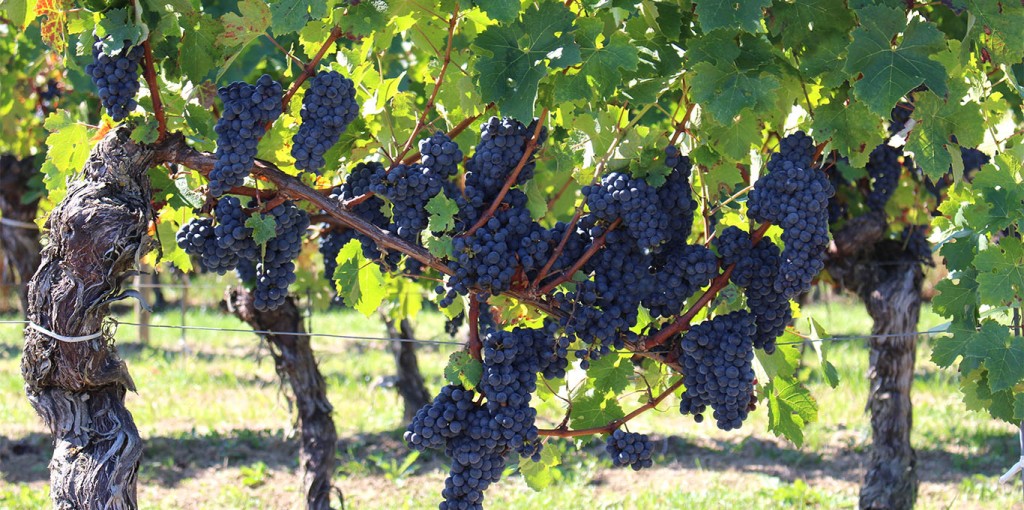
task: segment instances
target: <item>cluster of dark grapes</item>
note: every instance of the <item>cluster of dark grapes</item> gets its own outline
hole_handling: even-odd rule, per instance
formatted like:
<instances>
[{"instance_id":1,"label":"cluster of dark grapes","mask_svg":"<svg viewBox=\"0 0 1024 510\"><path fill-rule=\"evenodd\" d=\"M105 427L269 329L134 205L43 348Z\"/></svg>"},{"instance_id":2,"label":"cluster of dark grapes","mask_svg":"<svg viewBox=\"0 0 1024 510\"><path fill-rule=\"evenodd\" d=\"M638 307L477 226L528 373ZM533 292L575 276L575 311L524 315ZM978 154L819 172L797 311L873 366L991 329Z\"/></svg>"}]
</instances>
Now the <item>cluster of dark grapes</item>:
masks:
<instances>
[{"instance_id":1,"label":"cluster of dark grapes","mask_svg":"<svg viewBox=\"0 0 1024 510\"><path fill-rule=\"evenodd\" d=\"M839 164L849 165L848 158L839 154L833 150L822 164L823 170L828 177L830 184L835 191L834 195L829 199L828 210L829 223L834 224L841 220L849 218L849 207L844 196L839 191L850 186L850 182L839 169Z\"/></svg>"},{"instance_id":2,"label":"cluster of dark grapes","mask_svg":"<svg viewBox=\"0 0 1024 510\"><path fill-rule=\"evenodd\" d=\"M217 225L214 230L217 241L219 247L236 254L239 259L252 260L257 260L259 253L258 248L252 237L252 229L245 226L248 216L243 209L239 199L232 196L226 196L219 200L214 211L214 215Z\"/></svg>"},{"instance_id":3,"label":"cluster of dark grapes","mask_svg":"<svg viewBox=\"0 0 1024 510\"><path fill-rule=\"evenodd\" d=\"M489 205L496 197L513 171L517 167L536 128L536 121L527 126L512 118L491 117L481 128L481 137L473 156L465 164L465 194L470 208L477 211ZM534 156L546 139L546 129L542 128L540 135L530 156L518 175L515 184L523 184L532 178L535 166ZM469 221L475 221L475 212L465 211L472 217Z\"/></svg>"},{"instance_id":4,"label":"cluster of dark grapes","mask_svg":"<svg viewBox=\"0 0 1024 510\"><path fill-rule=\"evenodd\" d=\"M598 185L583 187L582 192L590 212L596 219L609 223L618 218L622 219L623 226L637 241L642 249L654 250L667 240L669 220L667 213L660 206L657 188L650 186L644 179L617 172L612 172L604 177Z\"/></svg>"},{"instance_id":5,"label":"cluster of dark grapes","mask_svg":"<svg viewBox=\"0 0 1024 510\"><path fill-rule=\"evenodd\" d=\"M689 180L692 168L692 164L689 157L681 154L678 148L670 145L665 150L666 155L664 164L671 169L664 184L657 189L659 209L668 216L667 245L662 252L670 253L680 246L685 244L691 232L697 203L693 198Z\"/></svg>"},{"instance_id":6,"label":"cluster of dark grapes","mask_svg":"<svg viewBox=\"0 0 1024 510\"><path fill-rule=\"evenodd\" d=\"M753 347L762 349L769 354L774 352L776 339L784 332L785 328L792 320L792 313L788 297L776 290L774 284L777 278L781 261L780 251L776 245L766 239L754 246L748 233L736 227L727 227L714 241L724 266L735 265L729 279L739 287L743 288L747 305L755 320L756 334L753 340Z\"/></svg>"},{"instance_id":7,"label":"cluster of dark grapes","mask_svg":"<svg viewBox=\"0 0 1024 510\"><path fill-rule=\"evenodd\" d=\"M652 466L653 445L647 435L625 431L617 429L608 437L605 447L613 461L614 465L621 467L629 466L636 471Z\"/></svg>"},{"instance_id":8,"label":"cluster of dark grapes","mask_svg":"<svg viewBox=\"0 0 1024 510\"><path fill-rule=\"evenodd\" d=\"M387 199L393 204L392 219L389 230L400 238L418 245L421 233L428 226L429 214L426 208L427 202L442 191L443 178L430 168L417 164L413 165L397 165L389 171L382 166L377 169L371 178L370 192Z\"/></svg>"},{"instance_id":9,"label":"cluster of dark grapes","mask_svg":"<svg viewBox=\"0 0 1024 510\"><path fill-rule=\"evenodd\" d=\"M914 104L911 102L904 102L900 101L891 111L891 121L888 127L888 131L891 135L895 135L904 129L914 110Z\"/></svg>"},{"instance_id":10,"label":"cluster of dark grapes","mask_svg":"<svg viewBox=\"0 0 1024 510\"><path fill-rule=\"evenodd\" d=\"M712 407L717 426L724 431L739 428L749 413L755 378L752 363L754 357L752 339L756 333L755 318L749 311L735 311L695 325L683 336L680 343L681 355L679 359L683 367L686 390L681 397L680 412L684 414L693 414L698 422L702 421L707 406Z\"/></svg>"},{"instance_id":11,"label":"cluster of dark grapes","mask_svg":"<svg viewBox=\"0 0 1024 510\"><path fill-rule=\"evenodd\" d=\"M886 204L898 185L898 181L903 169L903 155L901 150L882 143L871 151L866 169L871 181L871 190L865 199L869 210L883 212Z\"/></svg>"},{"instance_id":12,"label":"cluster of dark grapes","mask_svg":"<svg viewBox=\"0 0 1024 510\"><path fill-rule=\"evenodd\" d=\"M131 41L124 41L122 49L113 55L108 55L102 52L104 42L97 38L92 47L93 62L86 66L86 72L91 78L94 85L97 89L102 105L114 121L123 120L137 105L135 97L140 87L138 77L138 68L143 56L143 49L141 45L131 45Z\"/></svg>"},{"instance_id":13,"label":"cluster of dark grapes","mask_svg":"<svg viewBox=\"0 0 1024 510\"><path fill-rule=\"evenodd\" d=\"M238 262L238 255L234 252L219 245L215 232L212 218L195 218L181 227L176 236L176 242L186 253L198 258L200 268L204 270L223 274L235 268Z\"/></svg>"},{"instance_id":14,"label":"cluster of dark grapes","mask_svg":"<svg viewBox=\"0 0 1024 510\"><path fill-rule=\"evenodd\" d=\"M236 82L217 90L224 106L223 112L215 127L218 136L215 165L209 176L209 192L215 197L219 197L233 187L242 185L252 166L257 152L257 145L265 130L266 125L277 119L281 112L281 104L283 92L281 85L268 75L262 75L254 86L243 82Z\"/></svg>"},{"instance_id":15,"label":"cluster of dark grapes","mask_svg":"<svg viewBox=\"0 0 1024 510\"><path fill-rule=\"evenodd\" d=\"M422 451L428 449L443 449L451 459L451 468L442 493L441 509L482 508L483 490L500 478L510 452L538 459L541 445L537 440L536 412L530 405L531 394L536 388L538 373L551 373L558 365L555 359L550 328L538 329L517 328L511 331L487 330L483 338L483 372L479 388L486 401L481 403L476 392L457 386L445 386L430 404L418 411L404 436L410 447Z\"/></svg>"},{"instance_id":16,"label":"cluster of dark grapes","mask_svg":"<svg viewBox=\"0 0 1024 510\"><path fill-rule=\"evenodd\" d=\"M697 290L705 285L718 274L718 259L712 251L702 245L684 245L679 249L674 251L655 272L656 285L652 285L649 294L643 298L643 303L654 317L672 317L680 313L687 299Z\"/></svg>"},{"instance_id":17,"label":"cluster of dark grapes","mask_svg":"<svg viewBox=\"0 0 1024 510\"><path fill-rule=\"evenodd\" d=\"M452 177L458 173L458 165L463 161L463 153L456 143L451 140L444 132L438 131L433 135L420 141L419 146L421 157L421 163L438 175L444 178Z\"/></svg>"},{"instance_id":18,"label":"cluster of dark grapes","mask_svg":"<svg viewBox=\"0 0 1024 510\"><path fill-rule=\"evenodd\" d=\"M357 116L359 108L355 100L355 88L353 82L336 71L321 71L310 80L310 87L304 95L300 115L302 121L293 139L291 154L295 161L296 168L317 173L325 164L324 155L338 140L347 127Z\"/></svg>"},{"instance_id":19,"label":"cluster of dark grapes","mask_svg":"<svg viewBox=\"0 0 1024 510\"><path fill-rule=\"evenodd\" d=\"M768 173L756 181L755 185L748 198L748 215L755 220L773 222L783 228L782 238L786 248L782 251L782 264L774 285L776 290L788 298L808 290L813 279L824 267L825 249L828 243L828 202L834 191L825 173L812 166L814 148L813 141L801 131L783 138L778 152L773 153L767 165Z\"/></svg>"},{"instance_id":20,"label":"cluster of dark grapes","mask_svg":"<svg viewBox=\"0 0 1024 510\"><path fill-rule=\"evenodd\" d=\"M986 164L990 163L991 157L975 148L969 148L961 147L960 149L962 161L963 163L965 176L969 175L973 177L973 174Z\"/></svg>"},{"instance_id":21,"label":"cluster of dark grapes","mask_svg":"<svg viewBox=\"0 0 1024 510\"><path fill-rule=\"evenodd\" d=\"M294 260L300 253L305 232L309 225L309 216L290 201L287 201L270 211L275 221L275 236L266 243L262 259L256 266L256 283L253 294L255 308L259 310L275 309L285 302L288 292L288 286L296 281Z\"/></svg>"},{"instance_id":22,"label":"cluster of dark grapes","mask_svg":"<svg viewBox=\"0 0 1024 510\"><path fill-rule=\"evenodd\" d=\"M927 225L907 225L901 233L900 237L901 243L905 246L905 251L915 257L920 263L934 268L935 263L932 254L931 246L925 235Z\"/></svg>"}]
</instances>

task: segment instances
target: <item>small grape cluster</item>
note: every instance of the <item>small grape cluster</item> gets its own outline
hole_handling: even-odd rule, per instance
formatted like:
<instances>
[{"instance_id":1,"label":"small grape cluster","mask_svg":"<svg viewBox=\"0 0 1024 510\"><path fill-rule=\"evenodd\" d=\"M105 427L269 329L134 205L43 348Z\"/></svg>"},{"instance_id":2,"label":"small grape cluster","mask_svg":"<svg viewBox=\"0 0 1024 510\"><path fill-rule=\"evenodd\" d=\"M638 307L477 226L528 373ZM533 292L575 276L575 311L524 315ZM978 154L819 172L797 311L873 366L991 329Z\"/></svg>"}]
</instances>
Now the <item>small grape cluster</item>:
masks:
<instances>
[{"instance_id":1,"label":"small grape cluster","mask_svg":"<svg viewBox=\"0 0 1024 510\"><path fill-rule=\"evenodd\" d=\"M233 187L242 185L252 166L257 152L257 145L265 130L265 126L277 119L281 112L281 105L283 90L280 84L267 75L263 75L257 81L256 86L241 82L235 82L218 90L218 94L224 105L223 112L214 129L218 135L215 165L209 176L209 192L215 197L219 197Z\"/></svg>"},{"instance_id":2,"label":"small grape cluster","mask_svg":"<svg viewBox=\"0 0 1024 510\"><path fill-rule=\"evenodd\" d=\"M637 241L642 249L653 250L659 247L668 237L669 218L665 210L661 208L657 189L649 185L644 179L617 172L612 172L603 178L599 185L585 186L582 191L591 214L597 219L609 223L620 217L625 228Z\"/></svg>"},{"instance_id":3,"label":"small grape cluster","mask_svg":"<svg viewBox=\"0 0 1024 510\"><path fill-rule=\"evenodd\" d=\"M972 174L991 161L991 157L975 148L971 148L961 147L961 156L964 168L965 175Z\"/></svg>"},{"instance_id":4,"label":"small grape cluster","mask_svg":"<svg viewBox=\"0 0 1024 510\"><path fill-rule=\"evenodd\" d=\"M465 164L465 195L468 201L468 206L478 210L490 204L496 197L522 158L529 140L536 128L536 121L527 126L512 118L492 117L481 126L481 137L474 154ZM515 184L523 184L532 178L535 165L533 158L546 139L546 129L542 128L534 149L518 175ZM474 216L470 221L476 221Z\"/></svg>"},{"instance_id":5,"label":"small grape cluster","mask_svg":"<svg viewBox=\"0 0 1024 510\"><path fill-rule=\"evenodd\" d=\"M754 246L748 233L736 227L728 227L715 239L715 245L722 259L723 265L735 265L729 279L739 287L743 288L748 308L755 318L756 334L753 340L753 347L762 349L769 354L774 352L776 339L784 332L785 328L792 320L792 313L788 297L775 290L774 283L778 275L781 259L778 247L766 239Z\"/></svg>"},{"instance_id":6,"label":"small grape cluster","mask_svg":"<svg viewBox=\"0 0 1024 510\"><path fill-rule=\"evenodd\" d=\"M419 245L421 232L428 226L429 213L426 209L427 202L442 191L442 178L431 169L422 165L397 165L389 171L382 166L373 173L370 191L389 200L393 204L392 219L389 230L400 238Z\"/></svg>"},{"instance_id":7,"label":"small grape cluster","mask_svg":"<svg viewBox=\"0 0 1024 510\"><path fill-rule=\"evenodd\" d=\"M698 245L683 245L678 249L673 251L654 272L654 279L658 285L652 285L649 294L643 298L643 303L654 317L671 317L680 313L687 299L697 290L705 285L718 274L718 260L714 253L706 247Z\"/></svg>"},{"instance_id":8,"label":"small grape cluster","mask_svg":"<svg viewBox=\"0 0 1024 510\"><path fill-rule=\"evenodd\" d=\"M452 177L458 173L458 165L463 161L463 153L456 143L451 140L444 132L439 131L431 136L420 141L419 146L421 157L421 163L439 176L445 178Z\"/></svg>"},{"instance_id":9,"label":"small grape cluster","mask_svg":"<svg viewBox=\"0 0 1024 510\"><path fill-rule=\"evenodd\" d=\"M904 247L905 251L913 256L921 263L931 267L935 265L930 244L925 236L927 225L906 225L901 233L900 240Z\"/></svg>"},{"instance_id":10,"label":"small grape cluster","mask_svg":"<svg viewBox=\"0 0 1024 510\"><path fill-rule=\"evenodd\" d=\"M102 105L114 121L120 121L127 117L130 112L136 108L137 104L135 97L139 89L138 68L143 56L143 47L139 45L132 45L131 41L125 40L120 51L113 55L108 55L103 52L104 41L96 38L92 47L93 62L86 66L86 72L91 78L94 85L97 89Z\"/></svg>"},{"instance_id":11,"label":"small grape cluster","mask_svg":"<svg viewBox=\"0 0 1024 510\"><path fill-rule=\"evenodd\" d=\"M883 143L874 148L870 154L866 169L871 181L871 189L866 198L866 204L869 210L883 212L886 204L894 192L898 184L899 177L903 169L902 151Z\"/></svg>"},{"instance_id":12,"label":"small grape cluster","mask_svg":"<svg viewBox=\"0 0 1024 510\"><path fill-rule=\"evenodd\" d=\"M296 281L294 260L301 251L304 234L309 225L309 216L289 200L279 206L270 211L275 221L275 237L271 238L266 244L261 262L257 264L256 285L254 291L254 307L258 310L268 310L277 308L286 301L288 286Z\"/></svg>"},{"instance_id":13,"label":"small grape cluster","mask_svg":"<svg viewBox=\"0 0 1024 510\"><path fill-rule=\"evenodd\" d=\"M293 139L291 154L295 161L296 168L317 173L326 163L323 155L338 141L340 136L348 126L358 115L359 108L355 100L355 88L353 82L336 71L321 71L310 80L310 87L304 95L300 115L302 121Z\"/></svg>"},{"instance_id":14,"label":"small grape cluster","mask_svg":"<svg viewBox=\"0 0 1024 510\"><path fill-rule=\"evenodd\" d=\"M212 219L198 217L182 226L176 236L176 243L188 254L199 258L199 267L204 270L223 274L235 268L238 262L238 255L232 251L219 245L215 232Z\"/></svg>"},{"instance_id":15,"label":"small grape cluster","mask_svg":"<svg viewBox=\"0 0 1024 510\"><path fill-rule=\"evenodd\" d=\"M659 207L668 217L668 226L666 230L669 246L662 251L669 253L678 247L685 244L691 232L697 203L693 198L689 180L692 168L692 164L689 157L682 155L677 147L670 145L665 150L666 155L664 163L671 170L666 177L666 181L657 191Z\"/></svg>"},{"instance_id":16,"label":"small grape cluster","mask_svg":"<svg viewBox=\"0 0 1024 510\"><path fill-rule=\"evenodd\" d=\"M215 207L214 214L218 225L214 229L218 246L236 254L239 259L252 260L257 260L259 253L258 248L252 237L252 229L244 225L249 217L243 209L239 199L232 196L227 196L220 199Z\"/></svg>"},{"instance_id":17,"label":"small grape cluster","mask_svg":"<svg viewBox=\"0 0 1024 510\"><path fill-rule=\"evenodd\" d=\"M624 431L617 428L608 438L605 447L615 465L620 467L629 466L636 471L652 466L653 445L647 435Z\"/></svg>"},{"instance_id":18,"label":"small grape cluster","mask_svg":"<svg viewBox=\"0 0 1024 510\"><path fill-rule=\"evenodd\" d=\"M755 317L748 311L737 311L715 317L694 326L682 337L680 362L684 369L684 382L686 389L681 398L680 413L693 414L699 423L707 406L711 406L718 427L723 430L739 428L748 415L755 378L752 363L754 357L752 339L756 332Z\"/></svg>"},{"instance_id":19,"label":"small grape cluster","mask_svg":"<svg viewBox=\"0 0 1024 510\"><path fill-rule=\"evenodd\" d=\"M915 108L913 102L905 102L901 101L896 104L891 111L891 121L887 129L890 135L894 135L902 131L906 126L910 119Z\"/></svg>"},{"instance_id":20,"label":"small grape cluster","mask_svg":"<svg viewBox=\"0 0 1024 510\"><path fill-rule=\"evenodd\" d=\"M782 255L782 264L774 285L777 292L789 298L810 288L811 281L824 267L825 249L828 243L828 203L834 192L826 174L811 166L813 158L813 142L802 131L785 137L780 145L780 151L772 155L767 165L768 174L757 180L748 198L748 216L758 221L772 221L783 228L782 238L785 245Z\"/></svg>"}]
</instances>

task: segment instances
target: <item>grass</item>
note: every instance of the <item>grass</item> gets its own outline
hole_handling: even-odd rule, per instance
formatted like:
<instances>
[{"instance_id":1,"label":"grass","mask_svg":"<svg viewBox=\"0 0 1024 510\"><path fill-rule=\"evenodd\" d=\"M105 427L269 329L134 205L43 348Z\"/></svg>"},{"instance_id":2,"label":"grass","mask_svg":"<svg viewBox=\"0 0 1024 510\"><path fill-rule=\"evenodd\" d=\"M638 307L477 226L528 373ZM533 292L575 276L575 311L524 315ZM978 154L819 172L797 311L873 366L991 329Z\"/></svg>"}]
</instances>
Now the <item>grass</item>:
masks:
<instances>
[{"instance_id":1,"label":"grass","mask_svg":"<svg viewBox=\"0 0 1024 510\"><path fill-rule=\"evenodd\" d=\"M739 432L723 432L678 414L671 403L638 419L632 429L652 433L657 441L656 468L639 473L612 468L599 444L577 452L567 441L548 444L566 451L554 484L542 492L532 492L514 472L488 491L488 508L630 509L635 508L853 508L870 449L870 425L865 414L867 353L864 340L827 343L829 358L839 371L841 385L833 391L816 376L814 353L809 350L803 375L820 406L819 421L807 426L805 446L799 448L766 432L768 415L761 406ZM152 328L149 344L140 345L135 327L122 325L115 336L140 391L126 400L147 443L140 472L140 502L144 508L300 508L297 444L292 412L264 349L251 333ZM395 365L382 342L318 337L313 339L329 389L339 435L339 466L334 480L346 496L346 508L436 508L445 473L444 459L435 453L412 456L401 442L401 401L387 383ZM955 373L938 369L929 360L929 340L921 339L913 391L915 420L912 441L917 451L920 476L919 508L1021 508L1020 486L1000 486L995 479L1017 459L1016 428L966 409L960 400ZM20 369L21 327L0 325L0 509L40 508L47 505L49 436L24 397ZM858 335L870 331L870 320L857 302L808 305L804 311L833 335ZM370 337L384 337L384 326L353 311L316 312L311 318L312 331ZM430 388L440 387L443 364L456 345L421 347L420 362ZM217 310L195 306L184 315L187 325L246 330L243 324ZM441 316L423 313L417 323L421 338L445 340ZM182 318L177 310L153 315L153 325L178 325ZM926 309L920 323L923 330L944 322ZM546 420L558 421L553 402L540 409Z\"/></svg>"}]
</instances>

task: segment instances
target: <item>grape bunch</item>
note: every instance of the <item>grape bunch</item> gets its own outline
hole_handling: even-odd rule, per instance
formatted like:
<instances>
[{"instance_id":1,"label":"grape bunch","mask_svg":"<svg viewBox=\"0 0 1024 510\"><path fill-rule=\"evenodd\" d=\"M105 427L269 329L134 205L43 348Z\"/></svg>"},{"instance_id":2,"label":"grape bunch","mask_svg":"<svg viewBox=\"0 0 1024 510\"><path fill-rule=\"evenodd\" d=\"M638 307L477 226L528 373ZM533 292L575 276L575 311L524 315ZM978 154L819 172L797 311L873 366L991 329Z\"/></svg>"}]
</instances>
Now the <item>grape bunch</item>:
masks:
<instances>
[{"instance_id":1,"label":"grape bunch","mask_svg":"<svg viewBox=\"0 0 1024 510\"><path fill-rule=\"evenodd\" d=\"M669 216L660 206L657 188L650 186L644 179L617 172L612 172L603 178L599 185L585 186L582 191L591 214L597 219L609 223L618 218L622 219L623 226L637 241L642 249L652 250L660 246L668 237Z\"/></svg>"},{"instance_id":2,"label":"grape bunch","mask_svg":"<svg viewBox=\"0 0 1024 510\"><path fill-rule=\"evenodd\" d=\"M935 263L933 258L931 246L925 236L927 225L907 225L901 233L900 240L906 252L912 255L921 263L934 268Z\"/></svg>"},{"instance_id":3,"label":"grape bunch","mask_svg":"<svg viewBox=\"0 0 1024 510\"><path fill-rule=\"evenodd\" d=\"M369 190L374 193L389 200L393 206L392 222L389 226L390 231L405 240L418 244L421 232L428 226L429 214L425 207L428 201L442 191L442 179L429 168L418 164L412 165L397 165L389 171L382 166L374 172Z\"/></svg>"},{"instance_id":4,"label":"grape bunch","mask_svg":"<svg viewBox=\"0 0 1024 510\"><path fill-rule=\"evenodd\" d=\"M218 246L235 254L239 259L250 260L256 260L259 254L257 245L252 237L252 229L245 226L248 216L243 209L238 198L230 196L220 198L215 208L214 213L217 225L214 230Z\"/></svg>"},{"instance_id":5,"label":"grape bunch","mask_svg":"<svg viewBox=\"0 0 1024 510\"><path fill-rule=\"evenodd\" d=\"M643 303L654 317L671 317L680 313L687 299L697 290L705 285L718 274L718 261L713 252L703 246L697 245L682 245L679 249L666 253L662 265L654 271L654 280L658 285L651 285L650 291L643 299Z\"/></svg>"},{"instance_id":6,"label":"grape bunch","mask_svg":"<svg viewBox=\"0 0 1024 510\"><path fill-rule=\"evenodd\" d=\"M212 219L208 218L195 218L180 228L176 236L176 242L187 254L198 257L200 266L203 270L215 272L222 275L235 268L239 261L238 256L235 252L221 246L217 239Z\"/></svg>"},{"instance_id":7,"label":"grape bunch","mask_svg":"<svg viewBox=\"0 0 1024 510\"><path fill-rule=\"evenodd\" d=\"M301 250L303 237L309 225L309 217L303 210L298 208L291 201L287 201L270 211L275 221L275 236L266 243L262 259L256 266L256 285L254 291L254 307L261 311L275 309L285 302L288 291L288 286L296 281L294 260Z\"/></svg>"},{"instance_id":8,"label":"grape bunch","mask_svg":"<svg viewBox=\"0 0 1024 510\"><path fill-rule=\"evenodd\" d=\"M215 165L209 176L209 192L215 197L219 197L233 187L242 185L252 166L257 152L257 145L265 130L265 126L275 120L281 114L282 86L268 75L262 75L254 86L243 82L235 82L218 90L218 94L224 105L223 112L214 129L218 135Z\"/></svg>"},{"instance_id":9,"label":"grape bunch","mask_svg":"<svg viewBox=\"0 0 1024 510\"><path fill-rule=\"evenodd\" d=\"M686 390L681 397L680 410L681 414L693 414L699 423L708 405L714 409L713 415L720 430L738 429L748 415L755 378L752 363L754 357L752 339L756 332L754 316L746 311L737 311L715 317L694 326L682 337L680 362L683 367Z\"/></svg>"},{"instance_id":10,"label":"grape bunch","mask_svg":"<svg viewBox=\"0 0 1024 510\"><path fill-rule=\"evenodd\" d=\"M668 225L666 231L669 245L662 251L670 252L685 244L687 239L691 232L697 203L692 197L692 192L689 182L692 166L690 158L681 154L678 148L670 145L665 150L666 155L664 163L671 170L666 177L666 181L657 191L659 207L668 217Z\"/></svg>"},{"instance_id":11,"label":"grape bunch","mask_svg":"<svg viewBox=\"0 0 1024 510\"><path fill-rule=\"evenodd\" d=\"M141 45L131 45L131 41L125 40L121 49L115 55L109 55L103 52L104 41L96 38L92 47L93 62L86 66L86 72L91 78L94 85L97 89L102 105L114 121L122 121L137 105L135 97L139 89L138 68L143 56L143 49Z\"/></svg>"},{"instance_id":12,"label":"grape bunch","mask_svg":"<svg viewBox=\"0 0 1024 510\"><path fill-rule=\"evenodd\" d=\"M300 115L302 121L293 139L291 154L295 161L296 168L317 173L325 164L324 154L338 141L340 136L348 126L358 115L359 108L355 100L355 88L353 82L336 71L321 71L310 80L310 86L304 95Z\"/></svg>"},{"instance_id":13,"label":"grape bunch","mask_svg":"<svg viewBox=\"0 0 1024 510\"><path fill-rule=\"evenodd\" d=\"M788 297L776 290L774 284L777 278L781 261L779 249L769 239L763 239L754 247L748 233L736 227L728 227L715 239L715 245L722 259L723 265L735 265L729 279L744 290L747 306L755 318L756 334L753 340L753 347L762 349L769 354L774 352L776 339L784 332L785 328L792 320L792 313Z\"/></svg>"},{"instance_id":14,"label":"grape bunch","mask_svg":"<svg viewBox=\"0 0 1024 510\"><path fill-rule=\"evenodd\" d=\"M421 157L421 163L439 176L445 178L451 177L458 173L458 165L463 161L463 152L444 132L438 131L433 135L420 141L419 146Z\"/></svg>"},{"instance_id":15,"label":"grape bunch","mask_svg":"<svg viewBox=\"0 0 1024 510\"><path fill-rule=\"evenodd\" d=\"M904 102L900 101L891 111L891 121L888 127L888 131L891 135L895 135L904 129L912 114L915 108L913 102Z\"/></svg>"},{"instance_id":16,"label":"grape bunch","mask_svg":"<svg viewBox=\"0 0 1024 510\"><path fill-rule=\"evenodd\" d=\"M465 163L465 194L469 206L476 210L482 209L494 200L513 171L518 165L524 154L528 142L536 128L536 120L527 127L515 119L491 117L481 128L481 142L477 145L474 155ZM522 184L532 178L535 165L533 158L546 139L546 129L542 128L540 135L530 156L518 175L515 184ZM475 215L470 221L476 221Z\"/></svg>"},{"instance_id":17,"label":"grape bunch","mask_svg":"<svg viewBox=\"0 0 1024 510\"><path fill-rule=\"evenodd\" d=\"M629 466L636 471L652 466L653 445L647 435L624 431L617 428L608 438L605 446L615 466L623 467Z\"/></svg>"},{"instance_id":18,"label":"grape bunch","mask_svg":"<svg viewBox=\"0 0 1024 510\"><path fill-rule=\"evenodd\" d=\"M969 148L961 147L960 149L962 161L963 163L965 176L969 175L973 176L974 172L980 170L984 165L990 163L991 157L975 148Z\"/></svg>"},{"instance_id":19,"label":"grape bunch","mask_svg":"<svg viewBox=\"0 0 1024 510\"><path fill-rule=\"evenodd\" d=\"M779 151L772 155L767 165L768 173L756 181L755 185L748 198L748 216L757 221L769 221L777 224L783 228L782 238L785 245L780 270L774 284L776 291L789 298L810 288L811 281L824 267L825 250L828 243L828 203L834 192L827 176L812 165L814 145L812 141L801 131L783 138Z\"/></svg>"},{"instance_id":20,"label":"grape bunch","mask_svg":"<svg viewBox=\"0 0 1024 510\"><path fill-rule=\"evenodd\" d=\"M885 143L877 146L870 154L866 169L871 181L871 190L865 199L869 210L883 212L886 204L898 185L898 180L903 168L902 151Z\"/></svg>"}]
</instances>

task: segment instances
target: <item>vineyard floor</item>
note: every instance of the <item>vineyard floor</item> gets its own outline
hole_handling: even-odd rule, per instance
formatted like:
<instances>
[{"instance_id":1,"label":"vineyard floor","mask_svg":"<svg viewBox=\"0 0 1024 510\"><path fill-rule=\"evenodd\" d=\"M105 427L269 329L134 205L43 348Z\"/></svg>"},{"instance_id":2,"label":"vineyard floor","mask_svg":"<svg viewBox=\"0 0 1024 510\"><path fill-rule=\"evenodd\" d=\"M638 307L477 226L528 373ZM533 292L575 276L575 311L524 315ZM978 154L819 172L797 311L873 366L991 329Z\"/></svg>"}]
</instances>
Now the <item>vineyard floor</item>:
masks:
<instances>
[{"instance_id":1,"label":"vineyard floor","mask_svg":"<svg viewBox=\"0 0 1024 510\"><path fill-rule=\"evenodd\" d=\"M678 414L673 401L631 423L632 430L652 433L657 443L655 468L640 472L612 468L600 445L585 446L586 454L566 453L555 484L541 492L533 492L518 475L511 475L487 491L489 508L613 509L654 508L854 508L870 445L870 428L865 413L867 351L863 339L828 343L828 353L842 380L837 390L830 389L818 376L814 351L807 349L805 377L820 405L820 420L808 427L802 448L766 432L767 412L760 407L740 431L726 433ZM122 325L117 332L119 346L140 391L127 397L146 444L140 475L140 501L143 508L299 508L296 439L286 394L280 389L270 358L251 333L191 330L153 329L148 345L139 344L135 327ZM401 402L389 384L394 365L382 341L317 338L313 342L329 385L339 436L339 467L335 481L345 496L346 509L435 509L445 474L441 455L411 454L401 441ZM922 484L917 508L997 509L1022 508L1021 484L999 485L996 478L1019 458L1016 428L964 408L952 373L940 371L929 360L929 339L921 337L914 388L914 441ZM49 437L24 397L19 365L22 338L20 326L0 324L0 510L47 507ZM815 317L831 335L859 335L869 331L870 321L856 302L809 305L803 314ZM311 329L324 333L382 337L384 326L349 310L314 313ZM419 359L431 389L440 386L443 363L455 345L422 346ZM243 324L211 307L194 306L185 317L187 325L245 329ZM422 339L446 340L440 316L422 314L417 322ZM543 421L550 425L561 420L553 401L540 406ZM177 325L182 318L174 310L154 315L151 323ZM925 311L920 330L940 324L942 319ZM571 450L568 444L550 443L549 447Z\"/></svg>"}]
</instances>

